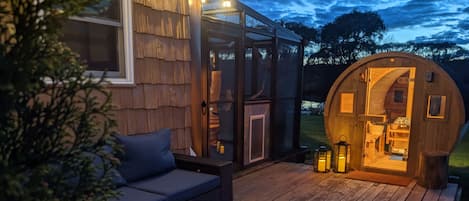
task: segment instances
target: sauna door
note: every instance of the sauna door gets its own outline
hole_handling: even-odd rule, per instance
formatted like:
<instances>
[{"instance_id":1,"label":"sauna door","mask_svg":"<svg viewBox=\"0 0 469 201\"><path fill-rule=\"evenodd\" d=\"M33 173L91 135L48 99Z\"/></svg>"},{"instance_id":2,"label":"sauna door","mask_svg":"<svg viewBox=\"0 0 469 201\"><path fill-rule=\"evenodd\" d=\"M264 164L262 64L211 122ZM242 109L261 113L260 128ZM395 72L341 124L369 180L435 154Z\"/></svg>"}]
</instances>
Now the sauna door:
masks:
<instances>
[{"instance_id":1,"label":"sauna door","mask_svg":"<svg viewBox=\"0 0 469 201\"><path fill-rule=\"evenodd\" d=\"M237 42L234 38L227 37L213 34L209 34L206 39L203 57L204 63L202 82L206 97L203 97L202 107L203 121L203 131L206 135L205 141L205 154L209 157L229 161L234 161L236 152L235 137L235 119L236 72L237 56L236 52Z\"/></svg>"},{"instance_id":2,"label":"sauna door","mask_svg":"<svg viewBox=\"0 0 469 201\"><path fill-rule=\"evenodd\" d=\"M390 68L368 68L367 73L366 101L365 110L363 156L363 167L391 171L407 172L407 167L409 143L411 132L412 108L414 89L415 68L399 67L392 67Z\"/></svg>"}]
</instances>

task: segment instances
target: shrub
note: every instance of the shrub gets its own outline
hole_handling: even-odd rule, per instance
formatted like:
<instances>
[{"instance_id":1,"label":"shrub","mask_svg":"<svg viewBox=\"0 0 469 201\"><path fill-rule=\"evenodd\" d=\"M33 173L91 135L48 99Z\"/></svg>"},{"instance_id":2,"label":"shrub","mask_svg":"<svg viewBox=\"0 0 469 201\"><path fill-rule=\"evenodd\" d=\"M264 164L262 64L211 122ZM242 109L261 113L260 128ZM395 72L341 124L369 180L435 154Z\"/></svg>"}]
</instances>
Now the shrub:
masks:
<instances>
[{"instance_id":1,"label":"shrub","mask_svg":"<svg viewBox=\"0 0 469 201\"><path fill-rule=\"evenodd\" d=\"M56 201L79 200L104 200L116 196L112 184L112 169L119 163L114 155L119 149L110 133L115 125L111 112L111 95L105 88L104 79L95 80L84 76L85 66L79 61L78 56L59 40L61 24L67 17L79 13L83 8L95 4L95 0L8 0L0 2L0 200L17 200L26 201L33 200ZM101 166L96 164L96 159L102 160ZM99 158L89 157L95 155Z\"/></svg>"}]
</instances>

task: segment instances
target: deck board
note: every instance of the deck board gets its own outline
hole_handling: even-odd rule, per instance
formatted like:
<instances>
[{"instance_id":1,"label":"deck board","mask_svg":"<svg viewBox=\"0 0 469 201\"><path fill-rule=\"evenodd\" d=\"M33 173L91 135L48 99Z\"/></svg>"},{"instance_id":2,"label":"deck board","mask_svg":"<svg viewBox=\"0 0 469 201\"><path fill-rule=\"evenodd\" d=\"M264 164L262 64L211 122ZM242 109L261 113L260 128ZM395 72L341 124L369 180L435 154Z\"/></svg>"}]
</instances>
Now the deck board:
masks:
<instances>
[{"instance_id":1,"label":"deck board","mask_svg":"<svg viewBox=\"0 0 469 201\"><path fill-rule=\"evenodd\" d=\"M357 180L353 180L349 179L348 180L356 182L360 182L362 184L359 184L358 190L353 193L350 194L343 197L342 201L353 201L358 200L361 196L362 198L363 194L367 193L370 188L374 185L375 185L375 183L362 181Z\"/></svg>"},{"instance_id":2,"label":"deck board","mask_svg":"<svg viewBox=\"0 0 469 201\"><path fill-rule=\"evenodd\" d=\"M451 201L455 200L455 196L457 192L458 188L458 186L457 184L449 183L446 189L443 189L438 200L439 201Z\"/></svg>"},{"instance_id":3,"label":"deck board","mask_svg":"<svg viewBox=\"0 0 469 201\"><path fill-rule=\"evenodd\" d=\"M396 201L405 201L411 192L414 188L416 184L416 182L414 179L408 186L404 187L400 186L391 199L391 200Z\"/></svg>"},{"instance_id":4,"label":"deck board","mask_svg":"<svg viewBox=\"0 0 469 201\"><path fill-rule=\"evenodd\" d=\"M406 201L421 201L423 198L426 192L426 190L425 188L418 185L415 185L411 192L407 198Z\"/></svg>"},{"instance_id":5,"label":"deck board","mask_svg":"<svg viewBox=\"0 0 469 201\"><path fill-rule=\"evenodd\" d=\"M384 189L380 192L377 195L373 200L374 201L390 201L395 192L397 191L399 186L393 185L386 185Z\"/></svg>"},{"instance_id":6,"label":"deck board","mask_svg":"<svg viewBox=\"0 0 469 201\"><path fill-rule=\"evenodd\" d=\"M424 200L437 201L454 201L458 186L457 184L448 184L448 188L441 190L428 190L416 184L416 181L412 181L408 186L400 186L355 180L345 178L346 174L326 173L314 173L310 165L287 163L277 163L265 168L237 178L233 181L234 187L234 200L239 201L325 201L329 200L340 201L355 201L359 200L368 201L418 201Z\"/></svg>"},{"instance_id":7,"label":"deck board","mask_svg":"<svg viewBox=\"0 0 469 201\"><path fill-rule=\"evenodd\" d=\"M379 184L375 183L369 190L358 199L360 201L373 201L378 194L385 188L386 184Z\"/></svg>"},{"instance_id":8,"label":"deck board","mask_svg":"<svg viewBox=\"0 0 469 201\"><path fill-rule=\"evenodd\" d=\"M309 199L319 192L319 189L316 184L327 178L327 174L317 175L319 176L313 176L307 173L301 177L301 181L297 183L298 184L293 187L292 187L290 191L285 192L281 195L272 200L280 201L285 200L302 200Z\"/></svg>"},{"instance_id":9,"label":"deck board","mask_svg":"<svg viewBox=\"0 0 469 201\"><path fill-rule=\"evenodd\" d=\"M440 197L441 190L439 189L430 189L432 190L427 190L427 192L425 194L424 199L423 197L422 201L438 201L439 195Z\"/></svg>"}]
</instances>

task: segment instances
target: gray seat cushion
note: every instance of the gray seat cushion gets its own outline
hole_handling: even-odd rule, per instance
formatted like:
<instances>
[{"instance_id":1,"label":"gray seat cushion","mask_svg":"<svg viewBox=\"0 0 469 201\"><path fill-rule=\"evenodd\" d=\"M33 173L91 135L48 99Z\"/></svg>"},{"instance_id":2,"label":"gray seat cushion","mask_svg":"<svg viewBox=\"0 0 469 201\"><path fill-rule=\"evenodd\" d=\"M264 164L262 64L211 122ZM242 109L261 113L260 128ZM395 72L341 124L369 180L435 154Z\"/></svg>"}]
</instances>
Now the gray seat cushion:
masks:
<instances>
[{"instance_id":1,"label":"gray seat cushion","mask_svg":"<svg viewBox=\"0 0 469 201\"><path fill-rule=\"evenodd\" d=\"M124 155L121 159L121 164L118 168L118 170L127 182L137 181L137 180L164 173L176 168L174 156L170 150L170 129L162 129L152 133L135 135L131 136L116 135L117 140L124 146Z\"/></svg>"},{"instance_id":2,"label":"gray seat cushion","mask_svg":"<svg viewBox=\"0 0 469 201\"><path fill-rule=\"evenodd\" d=\"M117 189L117 191L121 192L121 196L117 199L111 199L111 201L167 201L167 199L165 196L157 194L147 192L132 188L128 187L122 187Z\"/></svg>"},{"instance_id":3,"label":"gray seat cushion","mask_svg":"<svg viewBox=\"0 0 469 201\"><path fill-rule=\"evenodd\" d=\"M200 173L178 169L175 169L165 174L129 184L129 186L144 190L150 192L152 192L166 196L168 200L175 201L180 201L187 200L193 198L210 191L216 188L220 183L220 178L215 175Z\"/></svg>"},{"instance_id":4,"label":"gray seat cushion","mask_svg":"<svg viewBox=\"0 0 469 201\"><path fill-rule=\"evenodd\" d=\"M99 179L103 177L105 173L105 166L103 158L94 153L86 152L82 153L87 157L88 157L92 160L94 168L95 168L94 172L94 176ZM113 182L116 187L124 186L128 182L121 175L115 168L111 168L113 169L110 169L108 174L110 174Z\"/></svg>"}]
</instances>

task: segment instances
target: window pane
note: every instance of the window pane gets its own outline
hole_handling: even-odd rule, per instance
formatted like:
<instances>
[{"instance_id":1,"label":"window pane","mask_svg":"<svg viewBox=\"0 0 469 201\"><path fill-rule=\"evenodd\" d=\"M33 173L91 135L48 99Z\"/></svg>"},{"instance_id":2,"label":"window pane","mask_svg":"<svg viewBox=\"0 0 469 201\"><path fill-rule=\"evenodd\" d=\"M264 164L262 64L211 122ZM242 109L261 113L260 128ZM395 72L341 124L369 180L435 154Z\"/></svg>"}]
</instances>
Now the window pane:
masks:
<instances>
[{"instance_id":1,"label":"window pane","mask_svg":"<svg viewBox=\"0 0 469 201\"><path fill-rule=\"evenodd\" d=\"M253 66L253 56L252 58L253 49L251 48L246 48L245 51L245 74L244 93L246 98L248 98L253 94L252 85L253 76L251 68L252 70Z\"/></svg>"},{"instance_id":2,"label":"window pane","mask_svg":"<svg viewBox=\"0 0 469 201\"><path fill-rule=\"evenodd\" d=\"M446 98L446 96L430 95L429 97L428 95L427 112L427 118L445 119Z\"/></svg>"},{"instance_id":3,"label":"window pane","mask_svg":"<svg viewBox=\"0 0 469 201\"><path fill-rule=\"evenodd\" d=\"M102 0L94 6L88 7L81 13L81 16L95 17L99 17L113 19L120 21L120 12L121 8L120 1L122 0Z\"/></svg>"},{"instance_id":4,"label":"window pane","mask_svg":"<svg viewBox=\"0 0 469 201\"><path fill-rule=\"evenodd\" d=\"M251 147L250 160L263 159L264 157L264 138L265 132L264 134L265 120L265 115L256 115L257 117L251 119L251 129L250 138Z\"/></svg>"},{"instance_id":5,"label":"window pane","mask_svg":"<svg viewBox=\"0 0 469 201\"><path fill-rule=\"evenodd\" d=\"M353 113L354 109L354 93L341 93L340 98L340 112L343 113Z\"/></svg>"},{"instance_id":6,"label":"window pane","mask_svg":"<svg viewBox=\"0 0 469 201\"><path fill-rule=\"evenodd\" d=\"M235 156L235 145L234 141L235 137L235 114L236 108L235 99L236 75L236 42L225 38L211 37L209 39L209 60L210 58L209 71L210 75L208 80L210 93L209 102L209 145L208 156L220 160L233 161Z\"/></svg>"},{"instance_id":7,"label":"window pane","mask_svg":"<svg viewBox=\"0 0 469 201\"><path fill-rule=\"evenodd\" d=\"M298 72L300 69L299 50L299 46L296 44L291 44L281 40L279 41L278 54L277 72L276 79L276 89L278 98L294 98L297 96L298 78Z\"/></svg>"},{"instance_id":8,"label":"window pane","mask_svg":"<svg viewBox=\"0 0 469 201\"><path fill-rule=\"evenodd\" d=\"M286 153L292 151L293 147L293 142L295 130L294 126L295 124L295 99L282 99L276 101L275 108L275 115L273 124L273 128L277 136L277 140L274 143L275 150L274 150L277 154L282 153Z\"/></svg>"},{"instance_id":9,"label":"window pane","mask_svg":"<svg viewBox=\"0 0 469 201\"><path fill-rule=\"evenodd\" d=\"M263 99L267 99L271 98L271 83L272 51L270 47L257 47L255 48L247 48L245 56L245 96L247 100Z\"/></svg>"},{"instance_id":10,"label":"window pane","mask_svg":"<svg viewBox=\"0 0 469 201\"><path fill-rule=\"evenodd\" d=\"M73 50L79 54L81 59L85 61L88 65L88 70L95 71L110 71L119 72L118 47L119 42L118 37L118 28L110 26L101 25L73 20L68 20L64 26L64 32L63 41Z\"/></svg>"},{"instance_id":11,"label":"window pane","mask_svg":"<svg viewBox=\"0 0 469 201\"><path fill-rule=\"evenodd\" d=\"M394 102L397 103L403 103L404 101L404 91L402 90L395 90L394 93Z\"/></svg>"},{"instance_id":12,"label":"window pane","mask_svg":"<svg viewBox=\"0 0 469 201\"><path fill-rule=\"evenodd\" d=\"M263 30L270 32L273 32L273 28L261 21L249 15L246 15L246 26L252 28Z\"/></svg>"},{"instance_id":13,"label":"window pane","mask_svg":"<svg viewBox=\"0 0 469 201\"><path fill-rule=\"evenodd\" d=\"M271 96L271 82L272 52L271 48L257 48L257 51L253 53L257 61L256 78L257 83L256 87L257 91L255 95L259 94L259 97L265 97L270 98ZM260 91L261 93L260 95L259 93Z\"/></svg>"}]
</instances>

